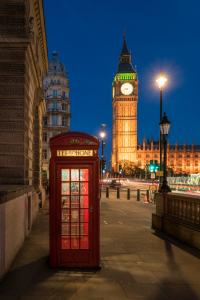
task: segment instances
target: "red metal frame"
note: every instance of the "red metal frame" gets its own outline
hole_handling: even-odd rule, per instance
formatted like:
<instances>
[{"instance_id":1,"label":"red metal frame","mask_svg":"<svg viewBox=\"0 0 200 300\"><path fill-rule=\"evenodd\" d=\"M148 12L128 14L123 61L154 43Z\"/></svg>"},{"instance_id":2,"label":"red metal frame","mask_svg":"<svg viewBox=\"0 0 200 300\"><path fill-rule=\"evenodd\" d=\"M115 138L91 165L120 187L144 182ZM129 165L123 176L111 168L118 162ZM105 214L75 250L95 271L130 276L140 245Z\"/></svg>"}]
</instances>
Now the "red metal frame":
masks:
<instances>
[{"instance_id":1,"label":"red metal frame","mask_svg":"<svg viewBox=\"0 0 200 300\"><path fill-rule=\"evenodd\" d=\"M75 132L67 132L69 133L64 133L51 138L50 143L51 150L50 169L50 265L54 267L58 266L69 267L100 267L100 206L99 191L99 166L98 149L100 145L99 140L95 137L85 133ZM61 211L65 208L61 208L61 169L89 169L89 229L89 249L61 249ZM93 156L57 156L57 150L93 150ZM70 144L75 140L78 145ZM81 220L79 216L79 225L82 225ZM70 225L71 223L71 216L70 218ZM92 208L90 212L90 207Z\"/></svg>"}]
</instances>

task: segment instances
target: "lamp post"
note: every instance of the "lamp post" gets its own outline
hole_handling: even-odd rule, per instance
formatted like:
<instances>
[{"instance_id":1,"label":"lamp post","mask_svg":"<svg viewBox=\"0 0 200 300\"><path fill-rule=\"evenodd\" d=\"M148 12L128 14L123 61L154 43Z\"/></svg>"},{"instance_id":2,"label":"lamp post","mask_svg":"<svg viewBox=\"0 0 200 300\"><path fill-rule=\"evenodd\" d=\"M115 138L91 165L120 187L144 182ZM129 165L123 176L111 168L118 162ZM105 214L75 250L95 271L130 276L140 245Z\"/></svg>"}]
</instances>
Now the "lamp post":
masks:
<instances>
[{"instance_id":1,"label":"lamp post","mask_svg":"<svg viewBox=\"0 0 200 300\"><path fill-rule=\"evenodd\" d=\"M159 79L156 80L157 83L158 81L160 92L160 123L162 120L162 88L164 84L167 80L167 79L163 77L163 70L160 70L160 75L161 75ZM162 169L162 134L160 130L160 172ZM160 177L160 186L161 184L161 175Z\"/></svg>"},{"instance_id":2,"label":"lamp post","mask_svg":"<svg viewBox=\"0 0 200 300\"><path fill-rule=\"evenodd\" d=\"M102 127L102 131L100 135L101 135L102 139L102 149L101 164L101 168L100 173L101 171L101 178L103 182L103 158L104 158L103 154L103 150L104 146L103 139L105 135L105 134L103 130L106 125L107 124L102 124L101 127Z\"/></svg>"},{"instance_id":3,"label":"lamp post","mask_svg":"<svg viewBox=\"0 0 200 300\"><path fill-rule=\"evenodd\" d=\"M162 134L163 139L164 151L164 164L163 168L164 170L163 178L163 182L158 191L159 192L165 194L169 192L171 192L170 188L167 184L166 175L167 170L166 169L167 151L167 139L169 131L169 130L171 123L167 118L166 114L165 112L163 118L159 124L160 126L160 130Z\"/></svg>"}]
</instances>

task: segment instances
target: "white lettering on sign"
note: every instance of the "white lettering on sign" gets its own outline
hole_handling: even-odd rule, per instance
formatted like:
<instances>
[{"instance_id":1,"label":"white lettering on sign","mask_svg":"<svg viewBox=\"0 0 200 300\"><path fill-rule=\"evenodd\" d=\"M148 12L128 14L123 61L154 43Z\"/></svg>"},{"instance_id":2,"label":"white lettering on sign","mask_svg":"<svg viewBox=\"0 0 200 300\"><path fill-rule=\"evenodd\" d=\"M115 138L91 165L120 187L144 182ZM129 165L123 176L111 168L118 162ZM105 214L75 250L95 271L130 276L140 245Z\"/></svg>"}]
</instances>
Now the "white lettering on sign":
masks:
<instances>
[{"instance_id":1,"label":"white lettering on sign","mask_svg":"<svg viewBox=\"0 0 200 300\"><path fill-rule=\"evenodd\" d=\"M57 150L57 156L93 156L93 150Z\"/></svg>"}]
</instances>

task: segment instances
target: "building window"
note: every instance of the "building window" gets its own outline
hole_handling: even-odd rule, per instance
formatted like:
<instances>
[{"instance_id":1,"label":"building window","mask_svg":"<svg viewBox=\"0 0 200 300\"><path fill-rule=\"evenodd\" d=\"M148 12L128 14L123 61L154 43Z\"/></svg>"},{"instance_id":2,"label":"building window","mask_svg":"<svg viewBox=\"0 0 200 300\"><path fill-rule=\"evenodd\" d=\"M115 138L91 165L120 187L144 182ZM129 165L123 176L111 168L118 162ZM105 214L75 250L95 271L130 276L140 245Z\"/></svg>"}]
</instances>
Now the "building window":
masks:
<instances>
[{"instance_id":1,"label":"building window","mask_svg":"<svg viewBox=\"0 0 200 300\"><path fill-rule=\"evenodd\" d=\"M147 154L146 157L147 158L151 157Z\"/></svg>"},{"instance_id":2,"label":"building window","mask_svg":"<svg viewBox=\"0 0 200 300\"><path fill-rule=\"evenodd\" d=\"M67 125L67 118L66 117L62 117L62 125L65 126Z\"/></svg>"},{"instance_id":3,"label":"building window","mask_svg":"<svg viewBox=\"0 0 200 300\"><path fill-rule=\"evenodd\" d=\"M174 155L169 156L172 158L174 158Z\"/></svg>"},{"instance_id":4,"label":"building window","mask_svg":"<svg viewBox=\"0 0 200 300\"><path fill-rule=\"evenodd\" d=\"M57 135L56 131L55 133L54 131L53 136Z\"/></svg>"},{"instance_id":5,"label":"building window","mask_svg":"<svg viewBox=\"0 0 200 300\"><path fill-rule=\"evenodd\" d=\"M65 92L62 93L63 97L65 97Z\"/></svg>"},{"instance_id":6,"label":"building window","mask_svg":"<svg viewBox=\"0 0 200 300\"><path fill-rule=\"evenodd\" d=\"M179 154L179 157L182 157L182 154Z\"/></svg>"},{"instance_id":7,"label":"building window","mask_svg":"<svg viewBox=\"0 0 200 300\"><path fill-rule=\"evenodd\" d=\"M53 116L53 125L57 125L57 116Z\"/></svg>"},{"instance_id":8,"label":"building window","mask_svg":"<svg viewBox=\"0 0 200 300\"><path fill-rule=\"evenodd\" d=\"M195 157L198 157L198 154L196 152Z\"/></svg>"},{"instance_id":9,"label":"building window","mask_svg":"<svg viewBox=\"0 0 200 300\"><path fill-rule=\"evenodd\" d=\"M53 102L53 109L57 109L57 102Z\"/></svg>"},{"instance_id":10,"label":"building window","mask_svg":"<svg viewBox=\"0 0 200 300\"><path fill-rule=\"evenodd\" d=\"M47 142L47 133L43 133L43 142Z\"/></svg>"},{"instance_id":11,"label":"building window","mask_svg":"<svg viewBox=\"0 0 200 300\"><path fill-rule=\"evenodd\" d=\"M44 117L43 120L43 125L47 125L47 117Z\"/></svg>"},{"instance_id":12,"label":"building window","mask_svg":"<svg viewBox=\"0 0 200 300\"><path fill-rule=\"evenodd\" d=\"M141 155L138 155L138 158L141 158Z\"/></svg>"},{"instance_id":13,"label":"building window","mask_svg":"<svg viewBox=\"0 0 200 300\"><path fill-rule=\"evenodd\" d=\"M56 84L56 80L54 80L54 84Z\"/></svg>"},{"instance_id":14,"label":"building window","mask_svg":"<svg viewBox=\"0 0 200 300\"><path fill-rule=\"evenodd\" d=\"M56 70L56 66L54 66L54 70Z\"/></svg>"},{"instance_id":15,"label":"building window","mask_svg":"<svg viewBox=\"0 0 200 300\"><path fill-rule=\"evenodd\" d=\"M187 154L187 157L190 157L190 154Z\"/></svg>"},{"instance_id":16,"label":"building window","mask_svg":"<svg viewBox=\"0 0 200 300\"><path fill-rule=\"evenodd\" d=\"M158 155L154 155L154 158L158 158Z\"/></svg>"},{"instance_id":17,"label":"building window","mask_svg":"<svg viewBox=\"0 0 200 300\"><path fill-rule=\"evenodd\" d=\"M53 96L57 96L57 90L53 90Z\"/></svg>"},{"instance_id":18,"label":"building window","mask_svg":"<svg viewBox=\"0 0 200 300\"><path fill-rule=\"evenodd\" d=\"M43 149L42 156L43 154L43 159L47 159L47 149Z\"/></svg>"}]
</instances>

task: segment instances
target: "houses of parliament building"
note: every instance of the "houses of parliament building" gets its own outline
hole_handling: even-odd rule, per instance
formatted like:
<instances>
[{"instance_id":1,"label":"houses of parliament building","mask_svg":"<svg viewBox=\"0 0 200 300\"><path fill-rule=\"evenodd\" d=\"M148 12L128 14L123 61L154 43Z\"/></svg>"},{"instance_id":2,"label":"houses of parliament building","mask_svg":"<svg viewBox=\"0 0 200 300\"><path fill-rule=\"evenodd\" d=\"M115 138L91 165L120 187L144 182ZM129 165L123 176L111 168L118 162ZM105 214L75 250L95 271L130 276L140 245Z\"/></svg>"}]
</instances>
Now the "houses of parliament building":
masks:
<instances>
[{"instance_id":1,"label":"houses of parliament building","mask_svg":"<svg viewBox=\"0 0 200 300\"><path fill-rule=\"evenodd\" d=\"M112 84L112 96L113 118L113 141L112 164L112 168L115 173L119 172L119 164L123 164L123 162L128 161L139 164L143 168L150 163L150 160L155 160L160 161L160 144L158 139L155 143L152 136L151 141L147 142L144 136L142 145L138 145L137 130L137 113L138 91L138 76L131 63L131 56L126 43L125 33L124 35L124 40L122 49L119 60L118 68ZM178 145L177 142L173 146L168 143L167 148L167 167L172 168L174 173L177 174L181 173L190 174L200 173L200 145L194 145L194 143L186 145L185 141L183 145Z\"/></svg>"}]
</instances>

